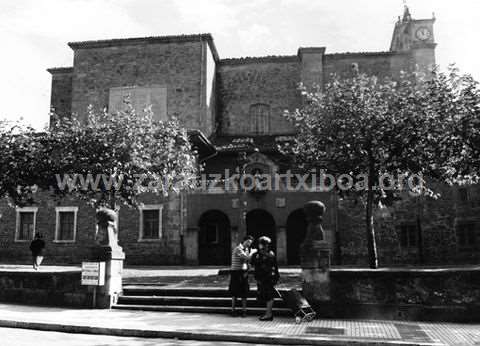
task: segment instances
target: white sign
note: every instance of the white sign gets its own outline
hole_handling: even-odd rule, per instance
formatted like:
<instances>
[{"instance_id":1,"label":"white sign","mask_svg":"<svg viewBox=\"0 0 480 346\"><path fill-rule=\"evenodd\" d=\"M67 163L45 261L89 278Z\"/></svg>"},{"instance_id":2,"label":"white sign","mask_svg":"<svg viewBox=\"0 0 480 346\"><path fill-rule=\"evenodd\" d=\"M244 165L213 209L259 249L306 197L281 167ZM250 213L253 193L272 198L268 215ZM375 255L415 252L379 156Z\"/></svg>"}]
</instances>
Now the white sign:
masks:
<instances>
[{"instance_id":1,"label":"white sign","mask_svg":"<svg viewBox=\"0 0 480 346\"><path fill-rule=\"evenodd\" d=\"M82 262L81 285L103 286L105 283L105 262Z\"/></svg>"}]
</instances>

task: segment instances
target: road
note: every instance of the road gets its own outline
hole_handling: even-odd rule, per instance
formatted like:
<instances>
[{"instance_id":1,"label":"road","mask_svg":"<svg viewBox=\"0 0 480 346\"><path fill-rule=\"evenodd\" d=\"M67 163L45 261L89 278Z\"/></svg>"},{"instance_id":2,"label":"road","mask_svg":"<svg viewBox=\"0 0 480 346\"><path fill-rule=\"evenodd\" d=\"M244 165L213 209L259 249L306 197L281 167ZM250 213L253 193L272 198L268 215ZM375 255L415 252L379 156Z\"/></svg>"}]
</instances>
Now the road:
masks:
<instances>
[{"instance_id":1,"label":"road","mask_svg":"<svg viewBox=\"0 0 480 346\"><path fill-rule=\"evenodd\" d=\"M73 334L12 328L0 328L0 346L56 346L60 345L65 346L208 346L212 345L219 346L250 346L251 344L224 342L204 342L189 340L159 339L132 338L128 337L120 337L99 335L77 334Z\"/></svg>"}]
</instances>

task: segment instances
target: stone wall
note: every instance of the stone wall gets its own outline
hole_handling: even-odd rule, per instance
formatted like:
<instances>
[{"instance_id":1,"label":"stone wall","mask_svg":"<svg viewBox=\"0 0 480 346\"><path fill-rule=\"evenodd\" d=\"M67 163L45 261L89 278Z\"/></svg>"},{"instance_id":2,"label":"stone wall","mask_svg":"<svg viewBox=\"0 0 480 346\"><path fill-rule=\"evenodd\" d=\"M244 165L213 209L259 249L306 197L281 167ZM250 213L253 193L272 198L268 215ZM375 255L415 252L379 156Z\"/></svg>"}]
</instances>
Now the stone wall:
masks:
<instances>
[{"instance_id":1,"label":"stone wall","mask_svg":"<svg viewBox=\"0 0 480 346\"><path fill-rule=\"evenodd\" d=\"M264 104L270 107L270 135L289 133L293 132L293 126L282 116L285 110L292 110L298 107L300 100L297 88L300 81L300 70L297 56L290 57L277 57L234 59L221 60L217 76L217 91L218 101L217 118L222 135L251 135L251 122L249 118L250 106L257 104Z\"/></svg>"},{"instance_id":2,"label":"stone wall","mask_svg":"<svg viewBox=\"0 0 480 346\"><path fill-rule=\"evenodd\" d=\"M92 256L91 247L95 245L95 234L96 228L94 208L80 201L71 199L57 202L45 195L39 195L37 198L36 231L42 234L46 243L44 264L79 264ZM123 248L126 255L126 264L182 264L180 233L180 198L175 195L166 198L154 195L145 195L140 197L140 201L146 204L162 204L162 238L154 241L139 241L139 210L134 208L122 207L119 213L119 243ZM9 206L3 201L0 205L0 261L7 263L31 263L31 254L29 249L30 241L15 241L16 218L16 209ZM55 242L56 214L55 207L58 205L67 206L78 206L76 238L74 242Z\"/></svg>"},{"instance_id":3,"label":"stone wall","mask_svg":"<svg viewBox=\"0 0 480 346\"><path fill-rule=\"evenodd\" d=\"M333 269L330 273L331 282L330 287L331 299L330 303L313 302L320 316L335 316L335 318L369 318L442 321L471 322L480 320L480 306L478 302L480 298L480 267L430 269L380 269L376 270L360 269Z\"/></svg>"},{"instance_id":4,"label":"stone wall","mask_svg":"<svg viewBox=\"0 0 480 346\"><path fill-rule=\"evenodd\" d=\"M177 265L182 264L181 219L181 214L180 197L176 195L165 198L151 194L142 196L141 201L146 204L163 204L162 215L162 239L151 241L139 241L139 210L134 208L124 208L120 211L119 222L119 242L123 249L126 255L125 263L129 265L133 264L138 265Z\"/></svg>"},{"instance_id":5,"label":"stone wall","mask_svg":"<svg viewBox=\"0 0 480 346\"><path fill-rule=\"evenodd\" d=\"M73 269L69 271L53 272L31 272L9 271L0 271L0 300L1 302L56 306L80 307L87 308L92 307L93 290L87 286L81 286L81 270Z\"/></svg>"},{"instance_id":6,"label":"stone wall","mask_svg":"<svg viewBox=\"0 0 480 346\"><path fill-rule=\"evenodd\" d=\"M36 232L40 232L43 236L46 243L44 264L66 264L79 263L87 258L91 255L90 248L94 244L95 230L95 210L79 201L70 200L66 200L59 204L67 206L78 206L76 241L71 243L63 243L55 242L56 213L55 208L56 204L53 199L49 199L47 195L43 195L38 197L38 211L36 215ZM1 201L0 208L0 212L2 216L0 219L0 260L9 263L31 263L31 253L29 249L30 241L15 241L16 223L16 209L7 205L6 201Z\"/></svg>"},{"instance_id":7,"label":"stone wall","mask_svg":"<svg viewBox=\"0 0 480 346\"><path fill-rule=\"evenodd\" d=\"M326 82L330 81L333 74L336 74L341 77L347 78L352 76L352 65L357 64L359 73L365 73L369 75L375 75L382 78L387 77L395 77L402 71L407 71L411 66L410 62L411 58L409 54L405 53L381 52L376 53L350 53L326 54L324 58L324 77Z\"/></svg>"},{"instance_id":8,"label":"stone wall","mask_svg":"<svg viewBox=\"0 0 480 346\"><path fill-rule=\"evenodd\" d=\"M478 250L480 246L480 186L469 186L469 201L463 203L459 200L458 189L447 186L438 186L435 190L441 194L436 200L429 197L415 198L406 196L389 207L382 210L377 209L375 217L375 227L380 266L394 265L451 264L474 264L480 262L480 254ZM339 226L342 264L347 265L367 265L367 260L365 229L365 210L363 205L352 200L345 199L339 203ZM476 228L476 242L471 249L465 250L460 248L456 230L457 224L466 221L474 224ZM417 227L415 246L401 247L399 226L403 224L410 224Z\"/></svg>"},{"instance_id":9,"label":"stone wall","mask_svg":"<svg viewBox=\"0 0 480 346\"><path fill-rule=\"evenodd\" d=\"M61 117L67 116L71 116L72 96L72 80L73 68L53 68L47 70L52 74L51 93L51 107L55 114ZM51 123L53 123L53 119L50 119Z\"/></svg>"},{"instance_id":10,"label":"stone wall","mask_svg":"<svg viewBox=\"0 0 480 346\"><path fill-rule=\"evenodd\" d=\"M163 86L167 88L167 115L178 117L186 127L202 130L206 134L211 133L212 129L206 127L211 117L206 100L206 84L206 72L205 49L209 49L207 42L208 38L201 35L194 35L190 38L181 36L177 41L173 38L169 40L164 39L124 40L100 41L100 43L76 43L70 44L74 51L72 111L81 117L85 116L89 103L99 110L108 106L110 88L132 86Z\"/></svg>"}]
</instances>

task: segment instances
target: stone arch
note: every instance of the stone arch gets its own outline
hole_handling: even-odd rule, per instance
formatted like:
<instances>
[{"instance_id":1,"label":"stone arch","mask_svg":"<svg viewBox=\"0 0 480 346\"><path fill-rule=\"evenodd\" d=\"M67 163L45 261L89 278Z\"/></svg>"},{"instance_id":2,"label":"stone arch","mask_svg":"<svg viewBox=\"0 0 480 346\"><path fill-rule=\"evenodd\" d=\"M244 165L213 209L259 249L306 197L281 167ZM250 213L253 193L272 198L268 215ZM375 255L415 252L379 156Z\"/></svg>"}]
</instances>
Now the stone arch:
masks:
<instances>
[{"instance_id":1,"label":"stone arch","mask_svg":"<svg viewBox=\"0 0 480 346\"><path fill-rule=\"evenodd\" d=\"M300 208L295 210L288 215L286 229L287 227L287 263L290 265L300 265L300 246L304 239L306 234L307 228L307 223L304 211Z\"/></svg>"},{"instance_id":2,"label":"stone arch","mask_svg":"<svg viewBox=\"0 0 480 346\"><path fill-rule=\"evenodd\" d=\"M272 215L267 211L263 209L253 209L246 214L247 235L252 235L255 239L254 246L257 247L257 239L261 236L265 236L269 237L272 241L272 248L275 252L276 246L276 228L275 221Z\"/></svg>"},{"instance_id":3,"label":"stone arch","mask_svg":"<svg viewBox=\"0 0 480 346\"><path fill-rule=\"evenodd\" d=\"M219 210L208 210L201 215L198 225L199 227L198 237L199 265L229 265L231 260L231 227L229 218L226 214Z\"/></svg>"}]
</instances>

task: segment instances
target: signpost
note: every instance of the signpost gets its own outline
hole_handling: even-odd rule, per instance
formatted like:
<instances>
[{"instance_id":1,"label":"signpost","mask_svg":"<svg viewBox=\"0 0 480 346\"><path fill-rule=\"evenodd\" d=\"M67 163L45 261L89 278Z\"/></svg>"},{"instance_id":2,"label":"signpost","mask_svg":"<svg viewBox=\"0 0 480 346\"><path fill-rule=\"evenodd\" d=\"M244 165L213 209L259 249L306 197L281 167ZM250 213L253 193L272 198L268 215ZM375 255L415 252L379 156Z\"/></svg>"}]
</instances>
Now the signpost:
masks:
<instances>
[{"instance_id":1,"label":"signpost","mask_svg":"<svg viewBox=\"0 0 480 346\"><path fill-rule=\"evenodd\" d=\"M94 309L96 305L96 290L97 286L103 286L105 283L105 262L82 262L81 284L84 285L93 286L93 294L92 305Z\"/></svg>"}]
</instances>

